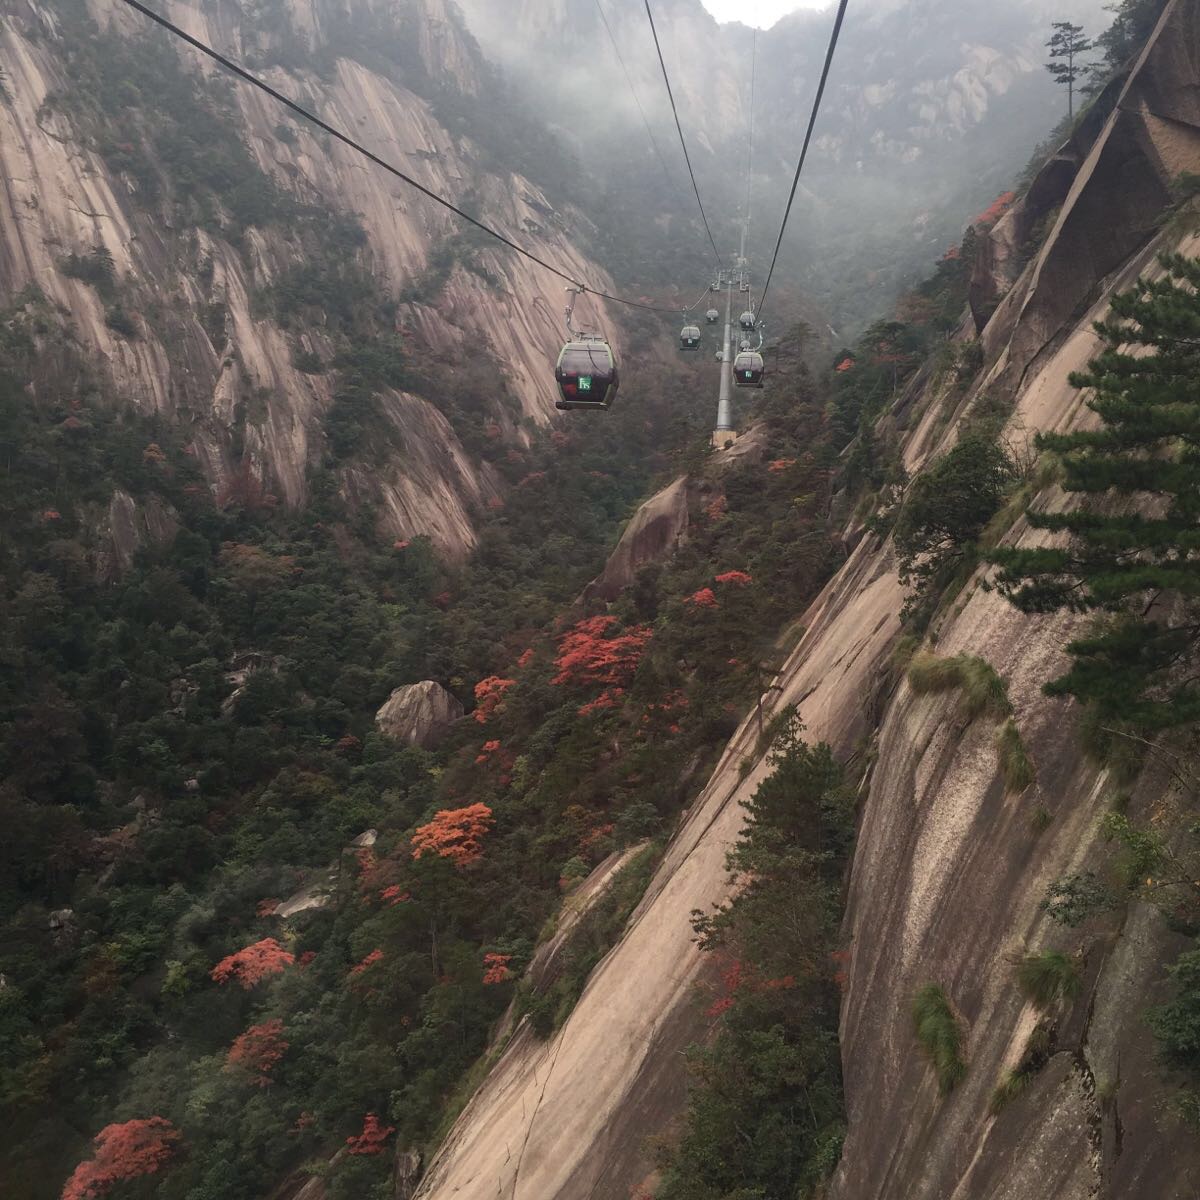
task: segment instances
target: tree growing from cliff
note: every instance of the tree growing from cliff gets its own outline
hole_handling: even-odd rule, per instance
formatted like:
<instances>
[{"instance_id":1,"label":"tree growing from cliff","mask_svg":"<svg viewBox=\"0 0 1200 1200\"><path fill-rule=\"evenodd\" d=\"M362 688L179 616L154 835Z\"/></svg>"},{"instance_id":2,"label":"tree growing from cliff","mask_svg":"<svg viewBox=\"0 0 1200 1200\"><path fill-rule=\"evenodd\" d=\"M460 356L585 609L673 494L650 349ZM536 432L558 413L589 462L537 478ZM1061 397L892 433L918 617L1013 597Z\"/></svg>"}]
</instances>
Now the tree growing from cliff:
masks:
<instances>
[{"instance_id":1,"label":"tree growing from cliff","mask_svg":"<svg viewBox=\"0 0 1200 1200\"><path fill-rule=\"evenodd\" d=\"M1069 117L1073 117L1073 98L1076 83L1084 73L1085 67L1078 59L1092 49L1092 43L1083 36L1083 27L1064 21L1052 23L1054 33L1046 45L1050 52L1050 61L1046 67L1057 83L1068 86Z\"/></svg>"},{"instance_id":2,"label":"tree growing from cliff","mask_svg":"<svg viewBox=\"0 0 1200 1200\"><path fill-rule=\"evenodd\" d=\"M94 1156L78 1165L62 1190L62 1200L96 1200L107 1195L117 1184L156 1173L172 1159L180 1147L181 1136L168 1119L156 1116L107 1126L94 1138Z\"/></svg>"},{"instance_id":3,"label":"tree growing from cliff","mask_svg":"<svg viewBox=\"0 0 1200 1200\"><path fill-rule=\"evenodd\" d=\"M1091 390L1086 405L1099 417L1100 429L1038 435L1037 446L1062 456L1064 490L1080 500L1064 512L1027 511L1031 526L1064 536L1056 545L1030 549L1006 548L994 552L999 590L1025 612L1098 611L1108 617L1067 647L1074 661L1069 672L1045 687L1050 694L1071 695L1094 706L1099 717L1127 721L1145 730L1158 730L1200 719L1200 679L1196 672L1200 625L1200 299L1200 261L1173 254L1159 259L1166 274L1159 280L1142 280L1112 301L1110 317L1095 326L1105 346L1086 371L1070 377L1075 387Z\"/></svg>"},{"instance_id":4,"label":"tree growing from cliff","mask_svg":"<svg viewBox=\"0 0 1200 1200\"><path fill-rule=\"evenodd\" d=\"M1013 466L1004 451L993 440L980 436L967 436L915 480L900 510L894 530L901 582L914 590L904 612L909 618L929 609L936 596L963 565L974 561L976 539L1000 506L1013 477Z\"/></svg>"}]
</instances>

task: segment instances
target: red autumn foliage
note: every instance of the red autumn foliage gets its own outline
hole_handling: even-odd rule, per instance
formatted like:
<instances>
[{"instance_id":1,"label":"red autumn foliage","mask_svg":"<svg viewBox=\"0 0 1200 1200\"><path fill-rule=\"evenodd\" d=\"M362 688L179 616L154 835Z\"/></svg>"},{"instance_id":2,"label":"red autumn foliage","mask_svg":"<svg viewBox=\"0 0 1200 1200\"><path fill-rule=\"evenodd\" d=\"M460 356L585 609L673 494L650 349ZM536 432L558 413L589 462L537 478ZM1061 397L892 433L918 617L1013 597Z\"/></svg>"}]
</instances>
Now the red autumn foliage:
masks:
<instances>
[{"instance_id":1,"label":"red autumn foliage","mask_svg":"<svg viewBox=\"0 0 1200 1200\"><path fill-rule=\"evenodd\" d=\"M182 1140L180 1134L166 1118L156 1116L106 1126L94 1139L95 1148L92 1157L79 1164L63 1188L61 1200L96 1200L107 1195L116 1184L158 1172L178 1151Z\"/></svg>"},{"instance_id":2,"label":"red autumn foliage","mask_svg":"<svg viewBox=\"0 0 1200 1200\"><path fill-rule=\"evenodd\" d=\"M381 1153L389 1136L396 1131L394 1127L383 1127L375 1113L369 1113L365 1116L362 1132L357 1135L352 1135L346 1139L347 1153L351 1155L373 1155Z\"/></svg>"},{"instance_id":3,"label":"red autumn foliage","mask_svg":"<svg viewBox=\"0 0 1200 1200\"><path fill-rule=\"evenodd\" d=\"M519 657L517 661L517 667L523 669L528 666L534 657L534 649L531 647L525 650Z\"/></svg>"},{"instance_id":4,"label":"red autumn foliage","mask_svg":"<svg viewBox=\"0 0 1200 1200\"><path fill-rule=\"evenodd\" d=\"M719 1016L730 1009L735 1003L735 994L742 984L743 968L742 961L733 958L721 974L721 979L724 990L724 995L717 999L707 1011L707 1015L714 1017Z\"/></svg>"},{"instance_id":5,"label":"red autumn foliage","mask_svg":"<svg viewBox=\"0 0 1200 1200\"><path fill-rule=\"evenodd\" d=\"M409 539L400 539L393 542L393 549L397 551L402 551L408 548L411 543Z\"/></svg>"},{"instance_id":6,"label":"red autumn foliage","mask_svg":"<svg viewBox=\"0 0 1200 1200\"><path fill-rule=\"evenodd\" d=\"M722 494L713 499L705 508L705 512L710 521L716 521L725 514L728 506L727 498Z\"/></svg>"},{"instance_id":7,"label":"red autumn foliage","mask_svg":"<svg viewBox=\"0 0 1200 1200\"><path fill-rule=\"evenodd\" d=\"M788 469L796 464L797 460L793 458L776 459L768 463L768 471L771 473L780 473Z\"/></svg>"},{"instance_id":8,"label":"red autumn foliage","mask_svg":"<svg viewBox=\"0 0 1200 1200\"><path fill-rule=\"evenodd\" d=\"M311 950L307 950L302 953L297 961L299 967L304 968L311 964L311 962L315 960L316 952Z\"/></svg>"},{"instance_id":9,"label":"red autumn foliage","mask_svg":"<svg viewBox=\"0 0 1200 1200\"><path fill-rule=\"evenodd\" d=\"M581 620L561 637L555 664L559 673L551 680L553 684L624 686L632 676L652 635L649 626L637 626L618 636L608 636L618 620L611 616L596 616Z\"/></svg>"},{"instance_id":10,"label":"red autumn foliage","mask_svg":"<svg viewBox=\"0 0 1200 1200\"><path fill-rule=\"evenodd\" d=\"M854 360L850 357L846 357L836 366L835 370L839 373L844 373L853 369L855 365Z\"/></svg>"},{"instance_id":11,"label":"red autumn foliage","mask_svg":"<svg viewBox=\"0 0 1200 1200\"><path fill-rule=\"evenodd\" d=\"M512 956L493 953L486 953L484 957L485 971L482 978L482 983L489 986L496 985L506 982L510 978L511 974L507 965Z\"/></svg>"},{"instance_id":12,"label":"red autumn foliage","mask_svg":"<svg viewBox=\"0 0 1200 1200\"><path fill-rule=\"evenodd\" d=\"M256 1086L264 1087L270 1084L272 1071L285 1054L289 1044L282 1036L283 1028L282 1020L276 1018L250 1027L234 1041L227 1055L226 1066L245 1069L251 1073Z\"/></svg>"},{"instance_id":13,"label":"red autumn foliage","mask_svg":"<svg viewBox=\"0 0 1200 1200\"><path fill-rule=\"evenodd\" d=\"M581 706L577 711L580 716L591 716L594 712L615 708L625 689L615 687L607 689L593 700Z\"/></svg>"},{"instance_id":14,"label":"red autumn foliage","mask_svg":"<svg viewBox=\"0 0 1200 1200\"><path fill-rule=\"evenodd\" d=\"M564 448L571 444L572 438L566 432L559 430L553 430L550 435L551 440L554 445L559 448Z\"/></svg>"},{"instance_id":15,"label":"red autumn foliage","mask_svg":"<svg viewBox=\"0 0 1200 1200\"><path fill-rule=\"evenodd\" d=\"M384 955L382 949L376 948L366 955L360 962L350 969L349 976L354 977L359 976L383 959Z\"/></svg>"},{"instance_id":16,"label":"red autumn foliage","mask_svg":"<svg viewBox=\"0 0 1200 1200\"><path fill-rule=\"evenodd\" d=\"M61 520L61 513L55 509L47 509L42 514L42 518L43 522L48 522Z\"/></svg>"},{"instance_id":17,"label":"red autumn foliage","mask_svg":"<svg viewBox=\"0 0 1200 1200\"><path fill-rule=\"evenodd\" d=\"M274 897L270 897L259 901L256 907L256 915L259 917L266 917L274 915L280 904L280 900Z\"/></svg>"},{"instance_id":18,"label":"red autumn foliage","mask_svg":"<svg viewBox=\"0 0 1200 1200\"><path fill-rule=\"evenodd\" d=\"M382 890L379 894L380 900L386 903L390 906L407 901L411 899L411 893L407 891L402 891L400 884L394 884Z\"/></svg>"},{"instance_id":19,"label":"red autumn foliage","mask_svg":"<svg viewBox=\"0 0 1200 1200\"><path fill-rule=\"evenodd\" d=\"M712 589L706 587L699 590L686 599L684 603L699 608L714 609L720 606Z\"/></svg>"},{"instance_id":20,"label":"red autumn foliage","mask_svg":"<svg viewBox=\"0 0 1200 1200\"><path fill-rule=\"evenodd\" d=\"M949 262L958 261L961 257L961 246L955 245L948 248L942 257L942 261Z\"/></svg>"},{"instance_id":21,"label":"red autumn foliage","mask_svg":"<svg viewBox=\"0 0 1200 1200\"><path fill-rule=\"evenodd\" d=\"M492 811L486 804L478 803L459 809L438 811L431 822L417 829L412 837L413 859L420 859L426 852L448 859L457 867L465 867L482 857L481 841L494 822Z\"/></svg>"},{"instance_id":22,"label":"red autumn foliage","mask_svg":"<svg viewBox=\"0 0 1200 1200\"><path fill-rule=\"evenodd\" d=\"M480 765L487 764L492 758L496 754L501 751L501 741L493 739L484 743L480 752L475 759L475 764ZM501 753L500 758L502 762L511 757Z\"/></svg>"},{"instance_id":23,"label":"red autumn foliage","mask_svg":"<svg viewBox=\"0 0 1200 1200\"><path fill-rule=\"evenodd\" d=\"M77 417L70 415L60 423L59 428L70 431L74 431L86 428L86 424Z\"/></svg>"},{"instance_id":24,"label":"red autumn foliage","mask_svg":"<svg viewBox=\"0 0 1200 1200\"><path fill-rule=\"evenodd\" d=\"M352 734L346 734L341 737L335 745L335 750L341 754L348 754L356 752L360 750L362 746L362 741Z\"/></svg>"},{"instance_id":25,"label":"red autumn foliage","mask_svg":"<svg viewBox=\"0 0 1200 1200\"><path fill-rule=\"evenodd\" d=\"M504 696L508 689L515 685L516 681L493 675L482 680L475 685L474 692L477 706L473 714L475 720L480 723L485 723L501 708Z\"/></svg>"},{"instance_id":26,"label":"red autumn foliage","mask_svg":"<svg viewBox=\"0 0 1200 1200\"><path fill-rule=\"evenodd\" d=\"M741 586L751 585L753 581L751 574L738 570L732 570L715 576L715 582L719 584L735 584Z\"/></svg>"},{"instance_id":27,"label":"red autumn foliage","mask_svg":"<svg viewBox=\"0 0 1200 1200\"><path fill-rule=\"evenodd\" d=\"M974 217L970 224L977 226L989 226L995 223L1000 218L1016 199L1016 194L1012 191L1006 191L996 198L988 208Z\"/></svg>"},{"instance_id":28,"label":"red autumn foliage","mask_svg":"<svg viewBox=\"0 0 1200 1200\"><path fill-rule=\"evenodd\" d=\"M234 979L247 991L265 978L280 973L295 961L294 955L287 951L273 938L264 938L221 960L212 970L211 978L220 985Z\"/></svg>"}]
</instances>

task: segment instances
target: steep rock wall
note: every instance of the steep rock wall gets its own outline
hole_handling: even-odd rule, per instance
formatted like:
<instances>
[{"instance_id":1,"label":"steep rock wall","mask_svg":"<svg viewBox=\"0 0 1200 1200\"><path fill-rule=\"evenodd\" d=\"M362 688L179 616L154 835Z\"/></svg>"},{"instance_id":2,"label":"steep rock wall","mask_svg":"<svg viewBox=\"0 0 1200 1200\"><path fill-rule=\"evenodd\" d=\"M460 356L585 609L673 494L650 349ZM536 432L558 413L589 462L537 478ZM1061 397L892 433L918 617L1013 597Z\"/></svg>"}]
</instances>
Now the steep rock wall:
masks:
<instances>
[{"instance_id":1,"label":"steep rock wall","mask_svg":"<svg viewBox=\"0 0 1200 1200\"><path fill-rule=\"evenodd\" d=\"M938 652L979 654L1006 678L1018 725L1039 771L1038 783L1023 796L1006 795L998 766L993 722L960 718L954 695L918 696L888 668L904 597L891 545L868 535L802 619L806 632L783 672L778 704L796 704L811 739L827 740L843 759L874 747L851 883L845 933L850 953L841 1025L849 1130L830 1200L1073 1200L1091 1196L1177 1200L1196 1195L1200 1156L1192 1138L1157 1122L1155 1065L1140 1011L1156 1001L1169 940L1160 920L1139 909L1086 946L1085 989L1058 1032L1057 1052L1026 1094L996 1117L988 1113L992 1090L1019 1059L1036 1018L1012 979L1014 954L1065 946L1038 907L1050 880L1093 863L1101 851L1096 821L1109 799L1105 774L1085 759L1064 704L1041 695L1041 684L1058 673L1075 617L1026 617L974 583L939 627ZM668 1127L684 1096L680 1049L705 1029L693 991L706 966L690 938L689 914L726 898L724 856L741 823L741 808L768 769L760 760L743 776L742 758L753 753L753 724L737 732L707 786L682 824L622 940L598 967L570 1018L549 1042L515 1041L455 1126L418 1193L431 1199L622 1197L653 1170L645 1138ZM1094 285L1090 304L1054 302L1048 280L1039 282L1048 307L996 318L1009 323L996 365L978 387L985 389L1019 357L1038 361L1019 375L1019 397L1007 434L1018 440L1038 429L1072 429L1088 416L1067 377L1098 347L1091 328L1113 293L1153 266L1152 214L1138 211L1123 260ZM944 1100L912 1036L911 995L927 981L944 986L967 1029L968 1079ZM1108 206L1121 213L1123 175L1083 168L1039 261L1084 238L1109 236L1109 226L1087 229ZM915 468L953 443L954 425L939 434L938 405L932 404L907 437ZM1163 93L1162 62L1151 45L1128 86ZM1193 34L1200 2L1174 0L1160 29ZM1131 798L1137 812L1163 795L1170 783L1148 768ZM1050 826L1038 836L1030 819L1039 804L1051 814ZM1028 295L1039 267L1035 262L1017 286ZM1199 75L1180 72L1177 86L1195 91ZM1101 134L1087 161L1101 157L1112 140ZM1032 536L1020 520L1008 536L1021 543ZM1121 109L1106 127L1133 119ZM1200 154L1179 164L1200 168ZM1195 236L1182 249L1200 253Z\"/></svg>"},{"instance_id":2,"label":"steep rock wall","mask_svg":"<svg viewBox=\"0 0 1200 1200\"><path fill-rule=\"evenodd\" d=\"M32 0L21 0L0 17L0 54L6 67L8 99L0 99L0 305L34 285L55 305L121 400L187 425L197 458L219 494L242 459L290 507L304 502L307 467L323 453L322 419L333 399L331 378L297 370L292 337L258 309L255 295L297 261L297 250L280 230L250 230L241 252L213 233L198 229L191 253L182 257L170 222L136 202L132 181L114 171L53 99L73 86L61 55L61 23L53 9ZM608 288L606 275L580 253L570 235L580 216L557 213L537 186L518 175L496 176L478 168L479 148L440 125L429 103L399 81L343 56L326 77L271 67L264 73L282 90L296 95L431 189L459 202L468 197L485 217L573 275ZM544 424L553 414L554 386L549 367L560 343L562 281L508 250L486 248L478 257L479 272L454 271L431 308L400 323L409 357L429 363L447 386L464 370L486 365L506 384L493 388L495 414L512 438L521 417ZM460 230L455 218L346 148L297 122L288 141L277 136L284 111L255 90L236 84L231 93L248 146L263 169L298 200L353 214L366 232L373 273L393 296L426 272L433 249ZM400 537L426 532L445 555L460 557L474 542L473 515L496 491L491 473L470 458L438 411L437 387L423 398L391 393L384 402L408 449L381 470L349 471L344 490L378 505L382 534ZM450 79L469 98L484 70L478 50L443 0L420 0L410 8L425 73ZM97 245L108 249L123 291L138 297L136 337L122 336L106 323L105 303L93 287L59 270L68 253L88 254ZM245 40L238 6L173 4L169 14L190 33L252 63L262 46ZM285 8L290 27L319 47L323 29L338 13L334 3L296 1ZM91 0L94 19L131 37L145 33L146 22L110 0ZM203 314L212 305L223 305L226 342L210 340ZM307 330L302 349L319 353L329 349L320 330ZM184 49L181 69L215 71L215 67ZM152 301L161 301L170 319L156 319ZM211 282L197 267L211 261Z\"/></svg>"}]
</instances>

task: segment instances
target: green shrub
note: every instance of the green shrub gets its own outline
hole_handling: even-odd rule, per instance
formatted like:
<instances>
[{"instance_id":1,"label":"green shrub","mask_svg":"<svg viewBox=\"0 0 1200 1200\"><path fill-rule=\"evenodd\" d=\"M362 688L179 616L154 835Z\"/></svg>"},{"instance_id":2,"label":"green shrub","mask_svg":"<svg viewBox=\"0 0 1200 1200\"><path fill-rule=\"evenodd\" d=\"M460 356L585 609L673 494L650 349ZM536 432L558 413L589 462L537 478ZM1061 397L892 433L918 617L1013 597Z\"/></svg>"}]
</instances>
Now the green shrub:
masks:
<instances>
[{"instance_id":1,"label":"green shrub","mask_svg":"<svg viewBox=\"0 0 1200 1200\"><path fill-rule=\"evenodd\" d=\"M966 1064L962 1057L962 1038L961 1029L944 990L938 984L927 984L920 988L914 997L912 1010L917 1040L933 1066L938 1080L940 1094L947 1095L966 1075Z\"/></svg>"},{"instance_id":2,"label":"green shrub","mask_svg":"<svg viewBox=\"0 0 1200 1200\"><path fill-rule=\"evenodd\" d=\"M1171 1001L1150 1011L1147 1019L1157 1041L1160 1055L1169 1067L1188 1073L1195 1080L1200 1080L1200 950L1194 949L1182 954L1168 970L1174 995Z\"/></svg>"},{"instance_id":3,"label":"green shrub","mask_svg":"<svg viewBox=\"0 0 1200 1200\"><path fill-rule=\"evenodd\" d=\"M986 661L975 656L963 654L947 658L928 653L917 653L908 667L907 676L910 685L917 694L939 693L960 688L963 694L963 715L970 721L985 713L1001 720L1012 712L1004 681Z\"/></svg>"},{"instance_id":4,"label":"green shrub","mask_svg":"<svg viewBox=\"0 0 1200 1200\"><path fill-rule=\"evenodd\" d=\"M1008 791L1018 793L1025 791L1035 780L1036 774L1022 739L1018 726L1013 718L1009 717L999 729L996 739L1000 762L1000 769Z\"/></svg>"},{"instance_id":5,"label":"green shrub","mask_svg":"<svg viewBox=\"0 0 1200 1200\"><path fill-rule=\"evenodd\" d=\"M1038 1008L1044 1009L1061 999L1072 998L1077 994L1080 984L1079 972L1075 959L1059 952L1049 951L1024 957L1017 966L1017 978L1022 991Z\"/></svg>"}]
</instances>

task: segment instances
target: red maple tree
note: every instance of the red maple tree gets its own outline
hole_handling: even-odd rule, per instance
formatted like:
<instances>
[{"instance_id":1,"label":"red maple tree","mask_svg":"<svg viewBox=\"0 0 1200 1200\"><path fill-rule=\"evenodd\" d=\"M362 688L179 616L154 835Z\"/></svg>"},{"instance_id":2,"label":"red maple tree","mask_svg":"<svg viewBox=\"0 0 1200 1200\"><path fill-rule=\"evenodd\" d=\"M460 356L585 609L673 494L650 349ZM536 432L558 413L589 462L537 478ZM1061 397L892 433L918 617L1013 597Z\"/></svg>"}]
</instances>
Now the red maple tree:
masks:
<instances>
[{"instance_id":1,"label":"red maple tree","mask_svg":"<svg viewBox=\"0 0 1200 1200\"><path fill-rule=\"evenodd\" d=\"M612 616L603 615L582 619L559 639L559 654L554 661L559 673L550 681L554 684L622 686L629 681L636 669L653 632L648 626L636 626L617 636L610 636L618 620Z\"/></svg>"},{"instance_id":2,"label":"red maple tree","mask_svg":"<svg viewBox=\"0 0 1200 1200\"><path fill-rule=\"evenodd\" d=\"M383 1127L376 1113L367 1113L361 1133L346 1138L347 1153L351 1155L373 1155L381 1153L389 1136L395 1131L395 1127Z\"/></svg>"},{"instance_id":3,"label":"red maple tree","mask_svg":"<svg viewBox=\"0 0 1200 1200\"><path fill-rule=\"evenodd\" d=\"M119 1183L155 1173L170 1161L181 1146L181 1135L167 1119L157 1116L105 1126L94 1140L95 1148L92 1157L79 1164L63 1188L61 1200L98 1200Z\"/></svg>"},{"instance_id":4,"label":"red maple tree","mask_svg":"<svg viewBox=\"0 0 1200 1200\"><path fill-rule=\"evenodd\" d=\"M484 803L476 803L463 808L439 811L429 823L417 829L412 836L413 858L418 860L427 852L448 859L457 867L467 866L482 857L482 838L490 829L494 821L492 810Z\"/></svg>"},{"instance_id":5,"label":"red maple tree","mask_svg":"<svg viewBox=\"0 0 1200 1200\"><path fill-rule=\"evenodd\" d=\"M490 986L497 985L505 982L510 978L511 973L507 965L512 956L498 953L485 953L484 958L485 970L482 979L482 984Z\"/></svg>"},{"instance_id":6,"label":"red maple tree","mask_svg":"<svg viewBox=\"0 0 1200 1200\"><path fill-rule=\"evenodd\" d=\"M504 696L508 689L515 685L516 681L493 675L482 680L475 685L474 692L477 706L473 714L475 720L480 723L486 723L496 712L501 707Z\"/></svg>"},{"instance_id":7,"label":"red maple tree","mask_svg":"<svg viewBox=\"0 0 1200 1200\"><path fill-rule=\"evenodd\" d=\"M354 977L359 976L383 959L384 955L382 949L376 948L367 954L360 962L350 969L349 976Z\"/></svg>"},{"instance_id":8,"label":"red maple tree","mask_svg":"<svg viewBox=\"0 0 1200 1200\"><path fill-rule=\"evenodd\" d=\"M294 955L283 948L275 938L264 938L221 960L212 970L211 978L221 985L235 978L244 989L248 990L265 978L280 973L295 961Z\"/></svg>"},{"instance_id":9,"label":"red maple tree","mask_svg":"<svg viewBox=\"0 0 1200 1200\"><path fill-rule=\"evenodd\" d=\"M735 584L741 586L746 586L752 584L753 580L749 573L738 570L732 570L715 576L715 582L719 584Z\"/></svg>"},{"instance_id":10,"label":"red maple tree","mask_svg":"<svg viewBox=\"0 0 1200 1200\"><path fill-rule=\"evenodd\" d=\"M684 603L695 607L712 609L720 607L712 588L706 587L699 590L686 599Z\"/></svg>"},{"instance_id":11,"label":"red maple tree","mask_svg":"<svg viewBox=\"0 0 1200 1200\"><path fill-rule=\"evenodd\" d=\"M271 1084L271 1072L285 1054L289 1044L282 1036L284 1022L276 1018L250 1027L235 1039L227 1055L226 1066L245 1069L251 1073L253 1082L261 1088Z\"/></svg>"}]
</instances>

